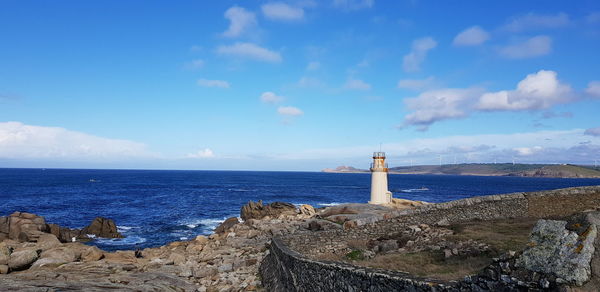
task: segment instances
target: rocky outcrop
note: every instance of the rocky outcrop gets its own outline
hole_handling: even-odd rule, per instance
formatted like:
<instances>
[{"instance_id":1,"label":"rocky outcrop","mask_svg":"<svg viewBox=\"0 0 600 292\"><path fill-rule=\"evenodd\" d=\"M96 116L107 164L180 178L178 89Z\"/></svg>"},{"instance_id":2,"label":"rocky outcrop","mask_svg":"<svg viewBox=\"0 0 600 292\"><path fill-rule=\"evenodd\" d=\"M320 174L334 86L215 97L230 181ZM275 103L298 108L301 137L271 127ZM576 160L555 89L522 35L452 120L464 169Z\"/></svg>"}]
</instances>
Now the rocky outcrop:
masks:
<instances>
[{"instance_id":1,"label":"rocky outcrop","mask_svg":"<svg viewBox=\"0 0 600 292\"><path fill-rule=\"evenodd\" d=\"M254 219L261 219L267 216L272 218L276 218L282 215L293 215L297 214L296 208L293 204L281 202L275 202L268 204L264 205L261 199L260 201L256 202L256 203L251 201L249 202L241 208L240 216L243 220Z\"/></svg>"},{"instance_id":2,"label":"rocky outcrop","mask_svg":"<svg viewBox=\"0 0 600 292\"><path fill-rule=\"evenodd\" d=\"M231 217L227 219L217 227L214 231L215 233L220 234L221 234L225 232L235 225L239 223L239 221L237 217Z\"/></svg>"},{"instance_id":3,"label":"rocky outcrop","mask_svg":"<svg viewBox=\"0 0 600 292\"><path fill-rule=\"evenodd\" d=\"M110 238L123 238L123 235L118 232L117 227L115 223L112 219L101 217L96 217L90 225L81 230L81 234L92 234L99 237Z\"/></svg>"},{"instance_id":4,"label":"rocky outcrop","mask_svg":"<svg viewBox=\"0 0 600 292\"><path fill-rule=\"evenodd\" d=\"M261 291L261 283L258 274L258 267L266 252L266 247L272 236L293 233L306 228L309 215L283 212L275 218L268 215L262 219L249 219L240 224L235 217L225 221L219 231L207 237L201 235L190 241L175 242L158 248L148 248L137 252L129 251L106 252L95 247L76 242L61 243L56 247L56 237L50 233L40 237L39 243L21 242L9 240L0 243L0 272L9 275L2 275L0 290L19 291L45 291L49 289L66 290L104 291L108 290L127 291ZM2 251L10 261L10 249L17 251L41 248L38 258L24 266L30 268L16 273L8 270L8 265L2 265Z\"/></svg>"},{"instance_id":5,"label":"rocky outcrop","mask_svg":"<svg viewBox=\"0 0 600 292\"><path fill-rule=\"evenodd\" d=\"M0 217L0 240L9 239L34 242L38 240L36 239L45 232L48 232L48 226L43 217L34 214L22 212L16 212L6 217Z\"/></svg>"}]
</instances>

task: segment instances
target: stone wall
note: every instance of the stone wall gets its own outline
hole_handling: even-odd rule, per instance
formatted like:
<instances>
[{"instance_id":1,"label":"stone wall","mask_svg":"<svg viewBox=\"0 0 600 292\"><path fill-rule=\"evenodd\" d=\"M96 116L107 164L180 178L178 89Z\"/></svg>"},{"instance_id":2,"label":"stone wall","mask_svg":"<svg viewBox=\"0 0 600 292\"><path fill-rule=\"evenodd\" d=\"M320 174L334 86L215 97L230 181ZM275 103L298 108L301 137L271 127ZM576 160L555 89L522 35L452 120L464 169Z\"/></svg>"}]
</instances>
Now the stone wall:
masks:
<instances>
[{"instance_id":1,"label":"stone wall","mask_svg":"<svg viewBox=\"0 0 600 292\"><path fill-rule=\"evenodd\" d=\"M301 232L278 239L274 238L270 247L270 252L261 265L260 269L265 287L271 291L390 291L397 290L420 291L455 291L488 285L490 289L521 289L516 286L524 284L531 288L544 289L554 285L552 279L539 279L539 274L531 275L531 282L518 281L509 275L502 278L498 275L511 264L507 261L495 263L482 274L459 282L444 282L415 278L406 274L353 266L347 264L319 261L312 259L316 256L329 253L338 254L346 254L352 250L352 242L371 239L397 232L413 224L434 224L439 223L450 224L478 219L483 220L510 218L555 218L600 208L600 186L590 186L555 190L549 191L475 197L444 203L428 205L416 209L393 212L391 217L377 222L354 226L346 224L343 229L312 232Z\"/></svg>"},{"instance_id":2,"label":"stone wall","mask_svg":"<svg viewBox=\"0 0 600 292\"><path fill-rule=\"evenodd\" d=\"M323 253L344 254L351 251L350 242L376 238L399 232L409 225L418 224L434 224L442 222L448 224L476 220L485 220L515 218L549 218L562 217L592 209L600 208L600 186L588 186L537 192L504 194L469 198L443 203L427 205L413 209L392 212L387 219L361 225L345 224L343 229L313 232L308 231L282 238L283 242L293 250L308 255L318 255Z\"/></svg>"}]
</instances>

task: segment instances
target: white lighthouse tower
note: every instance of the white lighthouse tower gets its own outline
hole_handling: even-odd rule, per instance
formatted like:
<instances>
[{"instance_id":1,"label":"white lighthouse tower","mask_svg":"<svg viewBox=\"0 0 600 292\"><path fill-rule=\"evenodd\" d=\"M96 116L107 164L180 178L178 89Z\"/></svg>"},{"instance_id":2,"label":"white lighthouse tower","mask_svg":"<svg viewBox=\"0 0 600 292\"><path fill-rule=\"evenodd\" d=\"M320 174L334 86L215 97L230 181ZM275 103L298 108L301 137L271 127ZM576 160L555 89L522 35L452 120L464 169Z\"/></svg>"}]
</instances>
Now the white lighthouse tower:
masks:
<instances>
[{"instance_id":1,"label":"white lighthouse tower","mask_svg":"<svg viewBox=\"0 0 600 292\"><path fill-rule=\"evenodd\" d=\"M368 202L371 204L386 204L391 203L392 199L392 193L388 191L388 168L385 162L385 152L374 152L373 157L373 162L371 166L370 170L372 174L371 187L371 200Z\"/></svg>"}]
</instances>

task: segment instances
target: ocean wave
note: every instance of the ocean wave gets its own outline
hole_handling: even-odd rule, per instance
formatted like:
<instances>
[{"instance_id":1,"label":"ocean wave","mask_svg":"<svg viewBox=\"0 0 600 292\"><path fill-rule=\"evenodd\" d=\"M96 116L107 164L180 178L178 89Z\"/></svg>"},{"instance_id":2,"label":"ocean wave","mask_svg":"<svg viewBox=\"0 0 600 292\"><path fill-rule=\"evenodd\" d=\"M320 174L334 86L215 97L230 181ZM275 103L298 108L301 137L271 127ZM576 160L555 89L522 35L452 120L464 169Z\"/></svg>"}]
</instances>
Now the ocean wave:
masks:
<instances>
[{"instance_id":1,"label":"ocean wave","mask_svg":"<svg viewBox=\"0 0 600 292\"><path fill-rule=\"evenodd\" d=\"M137 229L141 227L135 227L120 225L118 225L117 228L119 232L126 232L132 229Z\"/></svg>"},{"instance_id":2,"label":"ocean wave","mask_svg":"<svg viewBox=\"0 0 600 292\"><path fill-rule=\"evenodd\" d=\"M327 207L343 204L347 204L346 203L334 202L330 203L319 203L316 205Z\"/></svg>"},{"instance_id":3,"label":"ocean wave","mask_svg":"<svg viewBox=\"0 0 600 292\"><path fill-rule=\"evenodd\" d=\"M232 216L220 218L212 218L196 219L184 220L179 222L182 226L186 226L190 229L202 228L203 229L209 229L210 231L214 230L217 226L226 220L227 218L235 216L236 215L232 215ZM237 217L239 218L237 219L241 221L241 218Z\"/></svg>"},{"instance_id":4,"label":"ocean wave","mask_svg":"<svg viewBox=\"0 0 600 292\"><path fill-rule=\"evenodd\" d=\"M228 190L228 191L239 192L250 192L254 190L239 188L231 188L229 189Z\"/></svg>"},{"instance_id":5,"label":"ocean wave","mask_svg":"<svg viewBox=\"0 0 600 292\"><path fill-rule=\"evenodd\" d=\"M98 244L114 246L123 245L131 245L140 244L146 242L146 238L141 237L137 236L127 236L129 237L121 238L98 238L95 240Z\"/></svg>"}]
</instances>

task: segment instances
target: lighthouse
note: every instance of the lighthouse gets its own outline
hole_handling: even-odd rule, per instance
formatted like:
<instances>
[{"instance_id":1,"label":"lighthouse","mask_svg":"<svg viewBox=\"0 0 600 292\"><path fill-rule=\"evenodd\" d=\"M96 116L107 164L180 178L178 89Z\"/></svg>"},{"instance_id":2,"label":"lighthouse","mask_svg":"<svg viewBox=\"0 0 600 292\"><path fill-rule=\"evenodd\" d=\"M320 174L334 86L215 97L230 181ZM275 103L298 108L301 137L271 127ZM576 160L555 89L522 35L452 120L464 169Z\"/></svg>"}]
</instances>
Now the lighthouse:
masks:
<instances>
[{"instance_id":1,"label":"lighthouse","mask_svg":"<svg viewBox=\"0 0 600 292\"><path fill-rule=\"evenodd\" d=\"M369 202L371 204L386 204L391 203L392 199L392 193L388 189L388 168L385 162L385 152L374 152L373 157L373 162L371 165L370 170L372 175L371 180L371 198Z\"/></svg>"}]
</instances>

